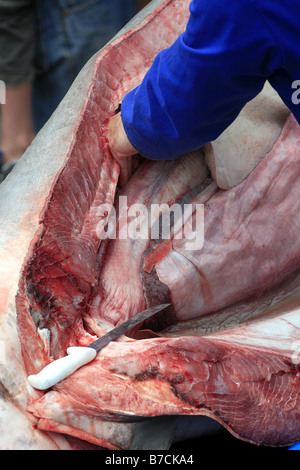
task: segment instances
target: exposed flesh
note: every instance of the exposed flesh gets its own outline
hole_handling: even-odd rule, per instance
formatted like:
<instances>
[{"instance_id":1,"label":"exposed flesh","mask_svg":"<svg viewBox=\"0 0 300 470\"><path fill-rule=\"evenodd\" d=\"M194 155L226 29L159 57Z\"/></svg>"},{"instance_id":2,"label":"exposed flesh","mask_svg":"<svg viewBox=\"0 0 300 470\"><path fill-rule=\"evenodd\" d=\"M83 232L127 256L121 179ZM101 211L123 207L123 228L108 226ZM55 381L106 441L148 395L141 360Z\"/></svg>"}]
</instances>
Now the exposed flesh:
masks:
<instances>
[{"instance_id":1,"label":"exposed flesh","mask_svg":"<svg viewBox=\"0 0 300 470\"><path fill-rule=\"evenodd\" d=\"M1 269L0 338L6 349L1 371L2 402L8 416L18 415L19 431L6 432L2 448L66 448L84 446L83 442L111 448L129 449L133 439L136 416L185 415L207 415L218 421L240 439L271 445L287 445L300 439L299 400L299 364L297 354L300 322L299 318L299 179L300 167L298 161L300 130L293 117L288 118L280 137L272 132L267 145L270 150L258 165L256 157L253 170L247 164L231 189L225 191L207 181L208 172L201 151L172 162L147 162L142 164L122 192L132 203L173 202L190 193L189 201L205 203L205 233L203 249L196 251L186 250L186 240L110 240L101 243L97 232L100 204L118 201L117 187L118 167L109 153L105 135L106 120L114 112L125 93L141 79L158 51L171 44L184 28L188 17L188 1L153 2L154 12L133 30L112 43L88 63L55 113L0 190L0 214L5 223L0 231ZM169 318L145 326L145 338L134 334L109 345L90 363L46 393L34 391L26 380L27 375L38 371L51 360L65 354L68 345L88 344L107 330L145 307L171 299L173 309ZM17 290L18 339L15 322L14 298ZM250 150L237 143L246 162ZM282 124L288 116L283 108ZM238 118L243 129L242 114Z\"/></svg>"}]
</instances>

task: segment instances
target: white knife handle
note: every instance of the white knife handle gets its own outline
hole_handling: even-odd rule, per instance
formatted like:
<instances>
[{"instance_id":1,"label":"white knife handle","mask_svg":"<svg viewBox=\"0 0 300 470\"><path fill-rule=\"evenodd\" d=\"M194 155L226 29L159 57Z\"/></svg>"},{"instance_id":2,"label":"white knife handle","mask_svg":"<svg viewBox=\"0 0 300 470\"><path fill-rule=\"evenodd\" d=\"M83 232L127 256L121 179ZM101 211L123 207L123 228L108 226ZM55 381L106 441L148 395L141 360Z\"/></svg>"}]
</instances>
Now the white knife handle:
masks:
<instances>
[{"instance_id":1,"label":"white knife handle","mask_svg":"<svg viewBox=\"0 0 300 470\"><path fill-rule=\"evenodd\" d=\"M93 360L97 353L95 349L87 347L76 347L74 346L67 349L68 356L66 356L54 361L41 370L38 374L29 376L28 379L29 383L35 388L39 390L46 390L67 377L77 370L77 369Z\"/></svg>"}]
</instances>

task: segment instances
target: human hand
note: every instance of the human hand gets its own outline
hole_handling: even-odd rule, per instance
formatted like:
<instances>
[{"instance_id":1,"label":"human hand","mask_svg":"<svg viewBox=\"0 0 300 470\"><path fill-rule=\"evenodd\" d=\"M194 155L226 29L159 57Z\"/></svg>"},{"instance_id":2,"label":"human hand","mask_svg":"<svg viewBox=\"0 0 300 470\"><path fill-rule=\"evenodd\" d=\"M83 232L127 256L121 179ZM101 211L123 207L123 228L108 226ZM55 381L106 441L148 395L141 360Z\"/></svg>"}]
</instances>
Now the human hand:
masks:
<instances>
[{"instance_id":1,"label":"human hand","mask_svg":"<svg viewBox=\"0 0 300 470\"><path fill-rule=\"evenodd\" d=\"M127 182L132 173L136 167L137 155L138 153L134 147L133 147L128 139L123 126L120 113L119 113L110 118L108 125L108 133L107 135L111 152L120 167L120 171L119 182L121 186Z\"/></svg>"}]
</instances>

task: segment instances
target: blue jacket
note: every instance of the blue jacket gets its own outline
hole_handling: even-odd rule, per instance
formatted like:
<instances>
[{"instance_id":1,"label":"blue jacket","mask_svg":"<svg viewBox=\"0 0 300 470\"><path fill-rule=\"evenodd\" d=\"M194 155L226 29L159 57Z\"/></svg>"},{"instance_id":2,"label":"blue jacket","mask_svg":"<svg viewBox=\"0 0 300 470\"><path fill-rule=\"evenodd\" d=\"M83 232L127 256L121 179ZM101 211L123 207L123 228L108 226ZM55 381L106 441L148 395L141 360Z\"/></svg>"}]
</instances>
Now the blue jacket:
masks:
<instances>
[{"instance_id":1,"label":"blue jacket","mask_svg":"<svg viewBox=\"0 0 300 470\"><path fill-rule=\"evenodd\" d=\"M300 48L300 0L192 0L190 8L190 17L186 30L171 47L158 54L152 66L141 84L124 97L121 112L123 124L128 137L134 147L144 156L151 159L173 159L185 153L196 149L218 137L233 121L247 102L255 97L262 89L266 80L274 87L300 123Z\"/></svg>"}]
</instances>

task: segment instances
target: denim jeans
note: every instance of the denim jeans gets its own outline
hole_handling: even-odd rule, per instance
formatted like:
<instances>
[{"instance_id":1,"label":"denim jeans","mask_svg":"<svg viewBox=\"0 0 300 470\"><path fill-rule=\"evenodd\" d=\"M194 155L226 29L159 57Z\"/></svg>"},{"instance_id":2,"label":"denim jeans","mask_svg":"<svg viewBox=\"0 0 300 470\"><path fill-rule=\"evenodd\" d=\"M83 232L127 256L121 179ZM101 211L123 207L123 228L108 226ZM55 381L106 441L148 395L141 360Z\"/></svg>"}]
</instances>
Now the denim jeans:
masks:
<instances>
[{"instance_id":1,"label":"denim jeans","mask_svg":"<svg viewBox=\"0 0 300 470\"><path fill-rule=\"evenodd\" d=\"M36 11L37 41L35 59L35 77L33 85L33 115L35 131L38 132L51 115L68 90L78 73L91 56L104 46L136 13L136 0L39 0L37 4Z\"/></svg>"}]
</instances>

